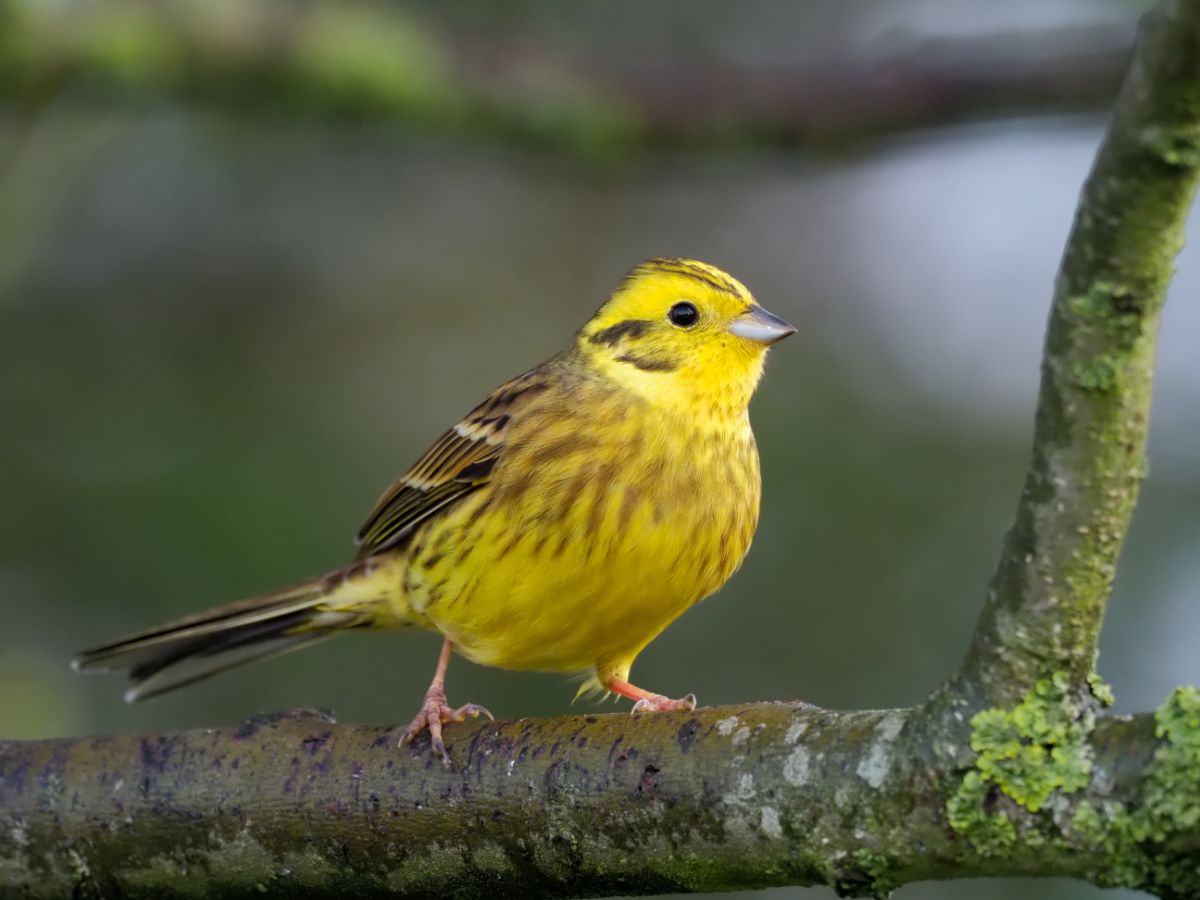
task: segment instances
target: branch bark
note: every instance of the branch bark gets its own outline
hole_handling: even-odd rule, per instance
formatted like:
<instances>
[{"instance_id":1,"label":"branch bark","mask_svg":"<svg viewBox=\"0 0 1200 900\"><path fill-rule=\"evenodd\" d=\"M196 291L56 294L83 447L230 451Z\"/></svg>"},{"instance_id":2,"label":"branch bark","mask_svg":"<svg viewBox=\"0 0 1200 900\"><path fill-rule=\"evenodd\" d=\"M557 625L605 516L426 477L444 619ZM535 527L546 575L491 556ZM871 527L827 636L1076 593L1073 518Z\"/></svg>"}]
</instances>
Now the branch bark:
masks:
<instances>
[{"instance_id":1,"label":"branch bark","mask_svg":"<svg viewBox=\"0 0 1200 900\"><path fill-rule=\"evenodd\" d=\"M430 130L586 153L616 148L765 143L834 149L896 133L997 116L1104 110L1112 101L1128 59L1131 29L1107 26L913 43L887 52L793 64L736 63L669 53L652 60L613 54L587 60L491 31L484 40L428 26L391 8L270 3L217 6L196 0L152 4L123 0L82 8L60 8L23 0L0 0L0 97L17 106L36 106L62 93L82 102L136 104L158 97L177 98L242 111L409 123Z\"/></svg>"},{"instance_id":2,"label":"branch bark","mask_svg":"<svg viewBox=\"0 0 1200 900\"><path fill-rule=\"evenodd\" d=\"M568 896L826 883L847 894L884 896L894 886L917 879L1010 874L1063 875L1144 889L1170 899L1200 896L1200 690L1179 688L1152 716L1104 716L1105 690L1091 675L1103 609L1142 473L1157 320L1200 168L1200 0L1163 0L1148 20L1077 216L1057 286L1044 357L1032 464L970 651L958 678L919 707L896 711L828 712L786 703L636 718L612 716L451 726L452 772L429 759L427 744L401 751L384 729L338 725L316 714L270 716L233 730L0 744L0 891L13 896L312 895L377 895Z\"/></svg>"},{"instance_id":3,"label":"branch bark","mask_svg":"<svg viewBox=\"0 0 1200 900\"><path fill-rule=\"evenodd\" d=\"M1013 526L1008 531L963 674L962 685L994 703L1013 703L1038 679L1063 670L1078 684L1092 671L1104 609L1110 592L1118 556L1146 469L1145 454L1156 337L1162 308L1200 170L1200 10L1195 2L1164 2L1145 21L1139 47L1115 107L1106 136L1082 196L1057 282L1044 353L1032 458Z\"/></svg>"},{"instance_id":4,"label":"branch bark","mask_svg":"<svg viewBox=\"0 0 1200 900\"><path fill-rule=\"evenodd\" d=\"M250 721L239 728L168 735L31 742L0 746L0 876L12 896L310 896L592 896L826 883L852 894L880 894L907 880L986 874L1039 874L1101 879L1110 858L1103 842L1072 834L1070 851L993 857L984 845L956 839L944 820L947 791L957 778L928 752L933 736L912 711L827 712L790 704L759 704L649 717L606 715L449 727L454 770L448 772L423 746L399 751L394 733L379 727L335 725L322 714L302 711ZM1142 762L1156 751L1152 721L1107 719L1090 734L1085 747L1111 775L1071 797L1073 810L1087 803L1138 802L1145 789ZM1200 822L1172 836L1188 854L1200 847Z\"/></svg>"}]
</instances>

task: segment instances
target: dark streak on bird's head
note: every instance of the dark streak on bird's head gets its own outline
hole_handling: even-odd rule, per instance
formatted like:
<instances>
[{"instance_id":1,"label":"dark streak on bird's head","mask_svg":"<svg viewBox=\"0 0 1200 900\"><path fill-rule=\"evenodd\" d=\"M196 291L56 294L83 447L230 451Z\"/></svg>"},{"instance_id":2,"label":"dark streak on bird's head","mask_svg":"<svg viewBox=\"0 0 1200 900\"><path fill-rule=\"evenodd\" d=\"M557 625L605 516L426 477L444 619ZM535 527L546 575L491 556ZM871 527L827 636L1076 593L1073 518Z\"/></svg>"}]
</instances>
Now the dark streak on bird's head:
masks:
<instances>
[{"instance_id":1,"label":"dark streak on bird's head","mask_svg":"<svg viewBox=\"0 0 1200 900\"><path fill-rule=\"evenodd\" d=\"M643 371L656 372L668 372L676 370L679 366L678 361L663 355L638 355L630 353L626 353L614 357L619 362L630 364Z\"/></svg>"},{"instance_id":2,"label":"dark streak on bird's head","mask_svg":"<svg viewBox=\"0 0 1200 900\"><path fill-rule=\"evenodd\" d=\"M720 292L739 298L747 298L748 294L745 289L723 273L711 267L703 266L692 260L676 258L657 257L646 260L636 267L626 276L626 281L651 272L658 272L677 275L692 279Z\"/></svg>"},{"instance_id":3,"label":"dark streak on bird's head","mask_svg":"<svg viewBox=\"0 0 1200 900\"><path fill-rule=\"evenodd\" d=\"M588 336L588 340L592 343L598 345L616 346L625 337L636 338L645 333L652 323L648 320L640 319L628 319L616 323Z\"/></svg>"}]
</instances>

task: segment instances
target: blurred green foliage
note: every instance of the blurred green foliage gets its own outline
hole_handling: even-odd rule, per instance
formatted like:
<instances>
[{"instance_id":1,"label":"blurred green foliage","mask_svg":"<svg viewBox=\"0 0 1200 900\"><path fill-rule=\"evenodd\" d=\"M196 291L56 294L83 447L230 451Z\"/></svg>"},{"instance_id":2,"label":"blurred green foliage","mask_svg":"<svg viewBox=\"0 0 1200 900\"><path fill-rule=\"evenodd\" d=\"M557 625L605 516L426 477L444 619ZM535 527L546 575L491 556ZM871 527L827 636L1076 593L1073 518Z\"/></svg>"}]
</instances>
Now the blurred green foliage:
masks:
<instances>
[{"instance_id":1,"label":"blurred green foliage","mask_svg":"<svg viewBox=\"0 0 1200 900\"><path fill-rule=\"evenodd\" d=\"M583 154L603 153L632 139L632 120L613 97L560 69L515 84L495 83L454 63L445 36L421 21L429 16L383 4L288 3L283 0L261 0L252 4L203 0L172 0L168 4L123 0L69 8L26 0L0 0L0 98L7 97L17 108L34 109L67 88L77 100L149 103L176 96L222 108L277 115L393 120L464 135L498 135L521 143L544 144Z\"/></svg>"}]
</instances>

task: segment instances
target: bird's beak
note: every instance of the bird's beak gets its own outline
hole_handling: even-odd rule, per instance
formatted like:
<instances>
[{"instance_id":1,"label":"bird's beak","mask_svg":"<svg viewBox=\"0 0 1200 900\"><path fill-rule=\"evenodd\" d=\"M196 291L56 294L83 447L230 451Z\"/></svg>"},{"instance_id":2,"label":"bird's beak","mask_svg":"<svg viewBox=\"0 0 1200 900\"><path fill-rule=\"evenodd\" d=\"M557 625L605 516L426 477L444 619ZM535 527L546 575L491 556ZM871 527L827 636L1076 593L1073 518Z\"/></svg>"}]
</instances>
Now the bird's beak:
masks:
<instances>
[{"instance_id":1,"label":"bird's beak","mask_svg":"<svg viewBox=\"0 0 1200 900\"><path fill-rule=\"evenodd\" d=\"M765 345L770 345L795 333L796 329L783 319L754 304L746 312L734 319L730 325L729 330L734 335Z\"/></svg>"}]
</instances>

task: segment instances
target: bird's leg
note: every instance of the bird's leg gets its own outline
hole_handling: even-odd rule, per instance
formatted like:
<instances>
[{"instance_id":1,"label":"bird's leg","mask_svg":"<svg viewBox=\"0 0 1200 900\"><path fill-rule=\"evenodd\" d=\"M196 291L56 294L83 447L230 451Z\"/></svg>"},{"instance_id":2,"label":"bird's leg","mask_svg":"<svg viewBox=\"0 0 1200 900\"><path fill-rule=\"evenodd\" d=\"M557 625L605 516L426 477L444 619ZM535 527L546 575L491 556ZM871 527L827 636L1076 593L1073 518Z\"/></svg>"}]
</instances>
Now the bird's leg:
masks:
<instances>
[{"instance_id":1,"label":"bird's leg","mask_svg":"<svg viewBox=\"0 0 1200 900\"><path fill-rule=\"evenodd\" d=\"M448 638L443 644L434 676L417 715L405 730L400 740L401 745L409 743L427 728L431 736L431 751L440 756L447 767L450 761L442 739L442 724L448 722L459 722L482 715L493 718L488 710L476 704L467 704L455 709L448 706L444 689L445 672L454 646Z\"/></svg>"},{"instance_id":2,"label":"bird's leg","mask_svg":"<svg viewBox=\"0 0 1200 900\"><path fill-rule=\"evenodd\" d=\"M633 713L681 710L695 710L697 703L695 695L690 693L680 699L673 699L641 689L613 675L608 675L603 682L604 688L615 694L634 700Z\"/></svg>"}]
</instances>

